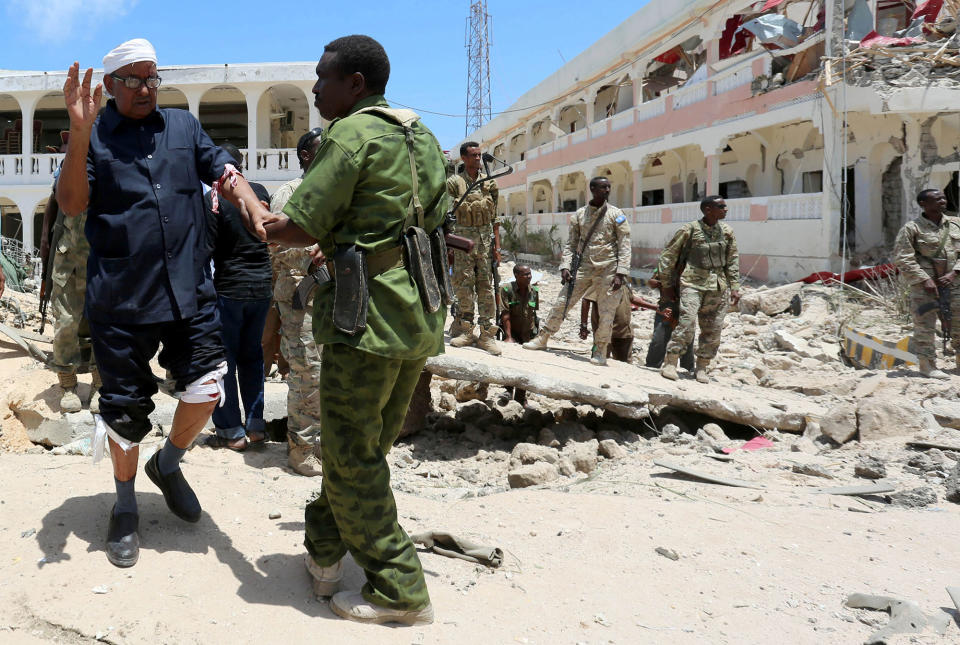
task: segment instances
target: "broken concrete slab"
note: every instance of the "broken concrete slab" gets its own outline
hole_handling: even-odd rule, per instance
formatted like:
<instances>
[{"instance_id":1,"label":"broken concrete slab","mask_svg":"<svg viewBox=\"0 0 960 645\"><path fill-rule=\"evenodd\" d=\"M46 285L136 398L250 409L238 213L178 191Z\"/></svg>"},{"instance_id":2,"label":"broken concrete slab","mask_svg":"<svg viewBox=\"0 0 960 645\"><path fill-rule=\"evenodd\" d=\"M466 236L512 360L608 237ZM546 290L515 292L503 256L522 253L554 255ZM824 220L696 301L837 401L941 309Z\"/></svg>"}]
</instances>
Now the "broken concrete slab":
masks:
<instances>
[{"instance_id":1,"label":"broken concrete slab","mask_svg":"<svg viewBox=\"0 0 960 645\"><path fill-rule=\"evenodd\" d=\"M932 414L913 402L905 399L877 398L871 397L860 401L857 407L857 425L860 441L868 441L900 436L911 435L921 431L936 430L940 427Z\"/></svg>"},{"instance_id":2,"label":"broken concrete slab","mask_svg":"<svg viewBox=\"0 0 960 645\"><path fill-rule=\"evenodd\" d=\"M877 457L873 456L864 456L855 466L854 473L856 477L875 480L883 479L887 475L886 467L883 461Z\"/></svg>"},{"instance_id":3,"label":"broken concrete slab","mask_svg":"<svg viewBox=\"0 0 960 645\"><path fill-rule=\"evenodd\" d=\"M868 645L886 643L890 635L908 633L921 633L929 629L938 634L944 633L951 621L951 617L945 613L941 611L929 616L922 612L918 605L914 602L887 596L882 596L858 593L849 595L844 605L851 608L869 609L889 612L891 617L887 625L874 633L864 642Z\"/></svg>"},{"instance_id":4,"label":"broken concrete slab","mask_svg":"<svg viewBox=\"0 0 960 645\"><path fill-rule=\"evenodd\" d=\"M932 488L924 486L908 490L896 492L887 497L892 504L906 508L921 508L937 503L937 497Z\"/></svg>"},{"instance_id":5,"label":"broken concrete slab","mask_svg":"<svg viewBox=\"0 0 960 645\"><path fill-rule=\"evenodd\" d=\"M445 354L428 359L425 368L437 375L447 378L517 387L549 397L593 405L625 418L642 419L649 415L648 406L671 406L692 412L698 412L722 420L768 429L802 432L808 419L819 419L827 411L820 403L797 393L767 390L759 386L704 384L685 378L675 382L664 380L656 370L611 360L607 366L593 366L583 357L566 352L537 352L525 350L514 344L502 344L502 356L493 356L475 348L446 348Z\"/></svg>"},{"instance_id":6,"label":"broken concrete slab","mask_svg":"<svg viewBox=\"0 0 960 645\"><path fill-rule=\"evenodd\" d=\"M820 494L826 494L846 496L856 496L873 495L896 491L895 487L885 482L878 482L874 484L846 486L816 489L813 492Z\"/></svg>"},{"instance_id":7,"label":"broken concrete slab","mask_svg":"<svg viewBox=\"0 0 960 645\"><path fill-rule=\"evenodd\" d=\"M86 436L90 436L94 426L93 416L87 409L79 412L66 414L59 418L45 418L36 428L26 428L28 437L33 443L51 447L63 446L71 443Z\"/></svg>"},{"instance_id":8,"label":"broken concrete slab","mask_svg":"<svg viewBox=\"0 0 960 645\"><path fill-rule=\"evenodd\" d=\"M564 457L568 458L577 471L589 474L597 468L599 449L599 443L595 438L585 442L571 442L564 446L562 453Z\"/></svg>"},{"instance_id":9,"label":"broken concrete slab","mask_svg":"<svg viewBox=\"0 0 960 645\"><path fill-rule=\"evenodd\" d=\"M938 397L934 397L924 401L922 407L933 415L936 420L941 426L960 429L960 401L954 401Z\"/></svg>"},{"instance_id":10,"label":"broken concrete slab","mask_svg":"<svg viewBox=\"0 0 960 645\"><path fill-rule=\"evenodd\" d=\"M693 469L659 460L654 460L653 464L681 474L708 482L727 486L745 488L764 490L763 486L750 482L731 478L721 477Z\"/></svg>"},{"instance_id":11,"label":"broken concrete slab","mask_svg":"<svg viewBox=\"0 0 960 645\"><path fill-rule=\"evenodd\" d=\"M739 311L745 314L755 314L760 311L770 317L784 312L793 307L795 297L800 298L802 283L796 282L768 289L758 289L743 295L738 303ZM798 311L795 315L799 315Z\"/></svg>"},{"instance_id":12,"label":"broken concrete slab","mask_svg":"<svg viewBox=\"0 0 960 645\"><path fill-rule=\"evenodd\" d=\"M522 488L550 482L558 479L559 475L558 466L541 461L531 464L524 465L512 470L508 474L508 482L511 488Z\"/></svg>"}]
</instances>

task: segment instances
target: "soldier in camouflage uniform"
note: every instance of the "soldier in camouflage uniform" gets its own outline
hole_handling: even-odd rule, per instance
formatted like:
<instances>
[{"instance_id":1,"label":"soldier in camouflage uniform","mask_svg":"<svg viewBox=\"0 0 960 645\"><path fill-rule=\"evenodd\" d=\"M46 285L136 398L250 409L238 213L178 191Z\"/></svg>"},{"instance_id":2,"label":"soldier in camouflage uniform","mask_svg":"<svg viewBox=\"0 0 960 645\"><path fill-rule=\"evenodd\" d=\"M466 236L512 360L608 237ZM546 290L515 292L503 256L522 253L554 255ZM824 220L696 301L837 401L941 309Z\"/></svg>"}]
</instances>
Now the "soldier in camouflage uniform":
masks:
<instances>
[{"instance_id":1,"label":"soldier in camouflage uniform","mask_svg":"<svg viewBox=\"0 0 960 645\"><path fill-rule=\"evenodd\" d=\"M727 207L722 196L712 195L702 200L700 206L703 217L698 221L688 223L681 227L661 253L658 270L662 283L661 296L664 301L673 302L677 301L676 284L680 286L680 320L669 342L661 371L663 378L677 380L677 364L680 356L693 341L695 324L699 320L700 332L695 373L696 380L705 383L709 381L707 369L718 351L723 323L729 302L734 305L739 301L739 258L736 239L731 228L720 220L726 217ZM685 260L687 265L677 281L676 267Z\"/></svg>"},{"instance_id":2,"label":"soldier in camouflage uniform","mask_svg":"<svg viewBox=\"0 0 960 645\"><path fill-rule=\"evenodd\" d=\"M87 260L90 248L84 233L86 214L82 213L76 217L57 217L59 209L55 197L52 193L45 209L41 245L41 258L49 258L50 231L53 226L60 228L51 236L58 240L51 270L52 286L50 302L54 328L53 351L53 367L58 374L61 410L68 413L77 412L83 408L77 392L77 372L87 363L92 374L92 393L89 405L91 413L99 413L99 393L100 379L94 363L88 322L83 314L86 290Z\"/></svg>"},{"instance_id":3,"label":"soldier in camouflage uniform","mask_svg":"<svg viewBox=\"0 0 960 645\"><path fill-rule=\"evenodd\" d=\"M620 290L629 274L632 253L629 223L621 210L607 202L611 186L607 177L596 177L590 181L591 201L570 217L568 238L560 266L562 284L567 284L575 277L573 290L569 297L567 289L562 289L536 339L522 345L525 349L545 350L550 336L558 331L571 305L577 304L586 293L594 292L598 304L599 324L595 337L596 342L592 351L591 362L598 365L606 365L607 348L610 343L615 312L621 301ZM577 252L582 254L576 276L571 275L572 259Z\"/></svg>"},{"instance_id":4,"label":"soldier in camouflage uniform","mask_svg":"<svg viewBox=\"0 0 960 645\"><path fill-rule=\"evenodd\" d=\"M913 333L921 374L931 378L948 379L948 375L936 367L935 329L939 310L938 302L939 289L947 289L951 315L952 344L956 353L956 367L960 370L960 288L956 279L960 266L960 220L944 215L948 200L940 190L928 189L918 193L917 202L923 210L923 215L906 223L897 234L894 252L896 264L905 280L910 284L910 311L914 327Z\"/></svg>"},{"instance_id":5,"label":"soldier in camouflage uniform","mask_svg":"<svg viewBox=\"0 0 960 645\"><path fill-rule=\"evenodd\" d=\"M313 338L312 319L309 308L312 304L312 297L308 299L304 309L294 309L292 302L293 294L305 275L305 269L311 261L311 251L316 248L284 248L271 245L271 260L276 278L273 292L281 323L281 353L289 365L287 409L288 463L295 472L305 476L319 476L322 471L320 457L320 394L319 390L321 366L320 352ZM314 158L321 139L322 129L316 128L301 137L298 143L297 152L301 168L305 174ZM304 179L298 177L280 187L273 195L270 206L272 212L280 212Z\"/></svg>"},{"instance_id":6,"label":"soldier in camouflage uniform","mask_svg":"<svg viewBox=\"0 0 960 645\"><path fill-rule=\"evenodd\" d=\"M496 313L496 296L493 285L492 262L495 253L498 264L500 259L500 247L499 228L496 213L499 192L495 180L484 182L470 193L457 210L456 234L472 239L475 245L471 253L454 253L453 281L458 312L451 329L451 346L461 347L473 344L474 304L477 310L477 321L480 327L480 336L476 343L478 347L494 355L502 353L495 340L498 329L494 320ZM464 167L463 172L448 178L446 184L452 203L459 199L471 184L481 176L482 153L478 143L470 141L461 145L460 152Z\"/></svg>"},{"instance_id":7,"label":"soldier in camouflage uniform","mask_svg":"<svg viewBox=\"0 0 960 645\"><path fill-rule=\"evenodd\" d=\"M348 550L365 572L367 581L361 592L343 591L332 596L330 609L344 618L361 622L432 623L433 611L416 548L399 524L386 456L401 428L409 402L427 357L442 353L445 309L427 313L404 262L399 241L410 213L423 212L423 229L432 231L442 224L447 206L443 152L432 133L409 110L390 110L383 97L390 66L382 47L368 36L348 36L329 43L316 69L315 104L323 117L331 120L309 172L280 215L258 212L255 204L249 224L255 231L263 221L269 240L288 245L306 245L316 241L325 256L331 256L338 245L355 245L365 254L369 300L364 328L350 335L334 326L335 280L320 285L314 295L313 322L316 342L323 345L320 391L323 480L320 494L305 510L307 564L317 595L334 594L342 577L342 558ZM408 162L416 166L416 185ZM408 124L406 130L394 117Z\"/></svg>"}]
</instances>

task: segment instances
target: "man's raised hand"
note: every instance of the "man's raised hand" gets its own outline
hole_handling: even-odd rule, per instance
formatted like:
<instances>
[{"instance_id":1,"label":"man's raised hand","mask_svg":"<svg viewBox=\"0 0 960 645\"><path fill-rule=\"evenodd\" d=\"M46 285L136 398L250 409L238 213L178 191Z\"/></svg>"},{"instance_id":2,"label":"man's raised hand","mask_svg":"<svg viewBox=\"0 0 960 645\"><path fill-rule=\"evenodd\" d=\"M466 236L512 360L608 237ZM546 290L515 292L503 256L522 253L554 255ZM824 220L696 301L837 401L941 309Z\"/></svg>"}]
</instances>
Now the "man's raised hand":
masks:
<instances>
[{"instance_id":1,"label":"man's raised hand","mask_svg":"<svg viewBox=\"0 0 960 645\"><path fill-rule=\"evenodd\" d=\"M91 94L91 82L94 68L87 68L81 83L79 76L79 63L75 62L68 70L63 89L65 103L72 129L90 130L97 116L102 96L102 86L98 83Z\"/></svg>"},{"instance_id":2,"label":"man's raised hand","mask_svg":"<svg viewBox=\"0 0 960 645\"><path fill-rule=\"evenodd\" d=\"M246 203L243 199L239 199L239 208L243 225L251 235L262 241L267 241L267 234L265 228L265 224L271 221L277 221L278 217L268 220L269 216L274 215L258 203L259 208L248 210ZM267 219L263 215L264 210L267 214Z\"/></svg>"}]
</instances>

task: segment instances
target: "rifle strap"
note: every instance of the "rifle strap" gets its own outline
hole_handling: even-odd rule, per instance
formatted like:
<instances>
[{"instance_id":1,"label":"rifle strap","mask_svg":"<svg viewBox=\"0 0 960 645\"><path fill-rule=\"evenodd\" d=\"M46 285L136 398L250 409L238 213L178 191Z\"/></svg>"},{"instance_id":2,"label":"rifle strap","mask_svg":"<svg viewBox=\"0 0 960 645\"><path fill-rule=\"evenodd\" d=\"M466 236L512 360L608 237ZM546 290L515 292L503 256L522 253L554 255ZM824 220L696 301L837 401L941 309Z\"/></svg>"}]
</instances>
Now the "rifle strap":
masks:
<instances>
[{"instance_id":1,"label":"rifle strap","mask_svg":"<svg viewBox=\"0 0 960 645\"><path fill-rule=\"evenodd\" d=\"M605 217L607 209L607 203L605 202L602 207L598 210L596 219L589 230L586 237L581 239L579 247L577 251L577 255L581 259L600 223Z\"/></svg>"}]
</instances>

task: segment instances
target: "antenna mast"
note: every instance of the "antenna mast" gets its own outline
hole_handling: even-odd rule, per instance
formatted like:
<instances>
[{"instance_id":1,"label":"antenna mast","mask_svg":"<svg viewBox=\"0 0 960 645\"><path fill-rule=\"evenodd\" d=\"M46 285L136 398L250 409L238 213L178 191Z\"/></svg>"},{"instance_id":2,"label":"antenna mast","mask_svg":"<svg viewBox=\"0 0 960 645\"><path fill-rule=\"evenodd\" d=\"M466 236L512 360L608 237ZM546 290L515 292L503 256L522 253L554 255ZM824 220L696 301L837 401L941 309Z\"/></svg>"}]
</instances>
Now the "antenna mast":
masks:
<instances>
[{"instance_id":1,"label":"antenna mast","mask_svg":"<svg viewBox=\"0 0 960 645\"><path fill-rule=\"evenodd\" d=\"M465 135L480 128L484 122L491 120L489 50L492 19L487 11L487 0L471 0L465 33L465 47L467 51L467 89Z\"/></svg>"}]
</instances>

